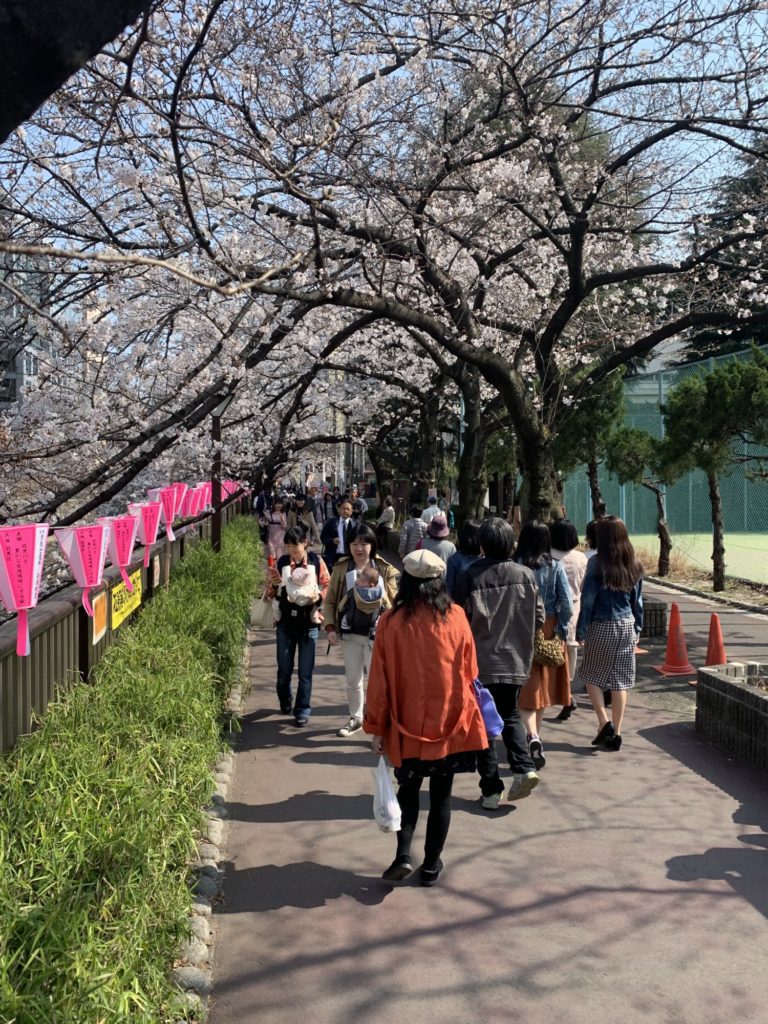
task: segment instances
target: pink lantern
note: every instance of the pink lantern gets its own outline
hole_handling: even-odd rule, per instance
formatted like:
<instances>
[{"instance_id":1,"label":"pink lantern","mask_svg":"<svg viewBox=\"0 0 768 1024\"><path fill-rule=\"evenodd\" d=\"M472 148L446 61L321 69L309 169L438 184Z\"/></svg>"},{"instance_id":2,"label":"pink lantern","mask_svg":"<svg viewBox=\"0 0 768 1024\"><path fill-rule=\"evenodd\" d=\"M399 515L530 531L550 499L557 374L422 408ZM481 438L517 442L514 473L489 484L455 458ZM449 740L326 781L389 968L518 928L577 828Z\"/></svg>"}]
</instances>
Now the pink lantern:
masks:
<instances>
[{"instance_id":1,"label":"pink lantern","mask_svg":"<svg viewBox=\"0 0 768 1024\"><path fill-rule=\"evenodd\" d=\"M162 520L165 525L167 539L172 542L176 539L173 532L172 525L176 512L176 492L173 486L168 487L152 489L147 492L152 501L159 500L161 504L162 516Z\"/></svg>"},{"instance_id":2,"label":"pink lantern","mask_svg":"<svg viewBox=\"0 0 768 1024\"><path fill-rule=\"evenodd\" d=\"M32 524L0 528L0 597L7 611L17 613L17 636L16 653L20 656L29 656L30 644L28 620L28 609L37 605L43 569L46 542L49 529L48 524Z\"/></svg>"},{"instance_id":3,"label":"pink lantern","mask_svg":"<svg viewBox=\"0 0 768 1024\"><path fill-rule=\"evenodd\" d=\"M138 540L144 547L144 555L143 564L145 568L149 565L151 546L156 542L162 508L160 501L154 501L145 503L129 503L128 508L129 513L137 517L138 521Z\"/></svg>"},{"instance_id":4,"label":"pink lantern","mask_svg":"<svg viewBox=\"0 0 768 1024\"><path fill-rule=\"evenodd\" d=\"M211 506L212 488L212 483L208 481L197 485L202 489L203 495L203 507L209 508Z\"/></svg>"},{"instance_id":5,"label":"pink lantern","mask_svg":"<svg viewBox=\"0 0 768 1024\"><path fill-rule=\"evenodd\" d=\"M88 595L91 588L99 585L102 581L107 553L110 530L109 524L103 523L95 525L60 528L53 531L59 545L66 558L77 585L83 588L82 597L83 606L88 616L93 617L93 611Z\"/></svg>"},{"instance_id":6,"label":"pink lantern","mask_svg":"<svg viewBox=\"0 0 768 1024\"><path fill-rule=\"evenodd\" d=\"M196 489L188 489L184 496L182 507L182 515L186 518L193 517L196 513L195 508L197 500Z\"/></svg>"},{"instance_id":7,"label":"pink lantern","mask_svg":"<svg viewBox=\"0 0 768 1024\"><path fill-rule=\"evenodd\" d=\"M184 483L175 483L171 485L176 494L175 516L182 514L183 502L188 489L188 485Z\"/></svg>"},{"instance_id":8,"label":"pink lantern","mask_svg":"<svg viewBox=\"0 0 768 1024\"><path fill-rule=\"evenodd\" d=\"M110 523L109 547L110 563L115 566L119 566L121 576L129 592L133 592L133 585L126 570L133 556L133 551L138 531L138 517L131 515L126 515L111 518Z\"/></svg>"}]
</instances>

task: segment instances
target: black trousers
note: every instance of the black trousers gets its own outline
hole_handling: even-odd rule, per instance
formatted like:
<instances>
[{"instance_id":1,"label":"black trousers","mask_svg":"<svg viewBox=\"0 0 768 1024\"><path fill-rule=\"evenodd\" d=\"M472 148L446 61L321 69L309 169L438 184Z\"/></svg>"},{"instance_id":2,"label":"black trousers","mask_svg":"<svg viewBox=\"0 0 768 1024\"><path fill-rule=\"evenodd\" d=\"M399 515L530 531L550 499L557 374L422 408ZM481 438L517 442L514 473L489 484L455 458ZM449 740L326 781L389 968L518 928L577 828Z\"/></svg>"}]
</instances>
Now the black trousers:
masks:
<instances>
[{"instance_id":1,"label":"black trousers","mask_svg":"<svg viewBox=\"0 0 768 1024\"><path fill-rule=\"evenodd\" d=\"M424 864L429 867L438 859L443 849L450 825L451 813L451 796L454 776L450 774L444 775L436 774L429 777L429 788L430 804L426 832ZM397 797L402 811L401 829L397 834L397 856L410 856L411 845L419 813L419 795L423 779L419 777L415 777L407 783L399 787Z\"/></svg>"},{"instance_id":2,"label":"black trousers","mask_svg":"<svg viewBox=\"0 0 768 1024\"><path fill-rule=\"evenodd\" d=\"M528 749L526 732L519 714L518 703L522 685L506 684L486 684L494 699L498 711L504 722L504 726L501 737L506 749L510 768L514 774L523 774L536 770ZM478 770L480 777L480 788L484 797L501 792L504 787L499 775L498 761L494 740L489 747L478 755Z\"/></svg>"}]
</instances>

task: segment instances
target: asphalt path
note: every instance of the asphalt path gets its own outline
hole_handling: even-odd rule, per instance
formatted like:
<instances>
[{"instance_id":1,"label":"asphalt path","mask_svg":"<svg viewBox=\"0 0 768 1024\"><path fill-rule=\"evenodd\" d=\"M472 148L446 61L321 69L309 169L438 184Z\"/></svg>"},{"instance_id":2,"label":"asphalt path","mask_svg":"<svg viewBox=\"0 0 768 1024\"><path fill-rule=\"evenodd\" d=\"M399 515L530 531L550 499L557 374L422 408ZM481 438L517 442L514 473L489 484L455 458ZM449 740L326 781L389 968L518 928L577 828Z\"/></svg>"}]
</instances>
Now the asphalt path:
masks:
<instances>
[{"instance_id":1,"label":"asphalt path","mask_svg":"<svg viewBox=\"0 0 768 1024\"><path fill-rule=\"evenodd\" d=\"M544 722L543 737L547 759L540 786L529 798L494 812L482 811L475 777L457 776L444 871L435 889L422 888L417 875L397 888L379 878L393 856L393 838L378 831L372 819L372 759L367 738L338 739L334 732L347 719L340 654L320 644L310 725L302 730L276 711L274 638L263 631L250 637L250 695L246 705L229 802L224 892L215 912L213 1024L280 1024L301 1019L316 1024L433 1024L518 1019L546 1024L610 1024L641 1021L662 1024L764 1024L768 1019L768 973L765 969L768 905L768 777L706 742L692 729L696 690L687 679L662 677L651 667L664 661L664 641L653 641L638 659L638 685L630 699L620 753L593 749L595 719L581 695L579 709L567 723ZM719 612L729 657L768 661L768 618L717 606L648 585L647 594L679 601L692 663L702 664L712 610ZM416 856L424 835L423 813L416 835Z\"/></svg>"}]
</instances>

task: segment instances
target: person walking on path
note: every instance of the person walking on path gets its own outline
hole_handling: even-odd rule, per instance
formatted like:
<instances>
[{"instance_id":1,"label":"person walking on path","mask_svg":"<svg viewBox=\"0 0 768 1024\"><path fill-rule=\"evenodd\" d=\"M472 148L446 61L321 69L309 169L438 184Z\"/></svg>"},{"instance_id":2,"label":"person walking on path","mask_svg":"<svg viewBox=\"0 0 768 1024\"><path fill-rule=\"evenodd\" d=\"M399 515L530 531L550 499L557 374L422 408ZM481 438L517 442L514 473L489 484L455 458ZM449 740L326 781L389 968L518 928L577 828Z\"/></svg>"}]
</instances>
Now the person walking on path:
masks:
<instances>
[{"instance_id":1,"label":"person walking on path","mask_svg":"<svg viewBox=\"0 0 768 1024\"><path fill-rule=\"evenodd\" d=\"M454 598L457 581L469 567L477 561L480 556L480 522L474 519L467 519L461 526L458 536L458 548L447 560L446 585L450 595Z\"/></svg>"},{"instance_id":2,"label":"person walking on path","mask_svg":"<svg viewBox=\"0 0 768 1024\"><path fill-rule=\"evenodd\" d=\"M438 505L438 498L434 495L430 495L427 500L427 506L419 515L426 527L428 525L433 517L440 514L441 511Z\"/></svg>"},{"instance_id":3,"label":"person walking on path","mask_svg":"<svg viewBox=\"0 0 768 1024\"><path fill-rule=\"evenodd\" d=\"M573 681L575 680L578 651L578 643L576 639L576 624L580 610L581 590L587 567L587 557L578 547L579 541L576 529L572 522L563 519L553 522L549 525L552 559L558 561L564 568L570 588L573 607L572 617L569 621L566 642L566 650L569 680L571 684L570 702L564 706L555 721L566 721L577 707L573 698Z\"/></svg>"},{"instance_id":4,"label":"person walking on path","mask_svg":"<svg viewBox=\"0 0 768 1024\"><path fill-rule=\"evenodd\" d=\"M464 607L476 645L480 680L491 692L504 725L502 736L513 775L507 796L510 802L528 797L539 781L529 750L518 706L520 692L531 671L535 632L544 625L545 613L533 571L512 561L514 534L512 527L502 519L496 517L482 521L479 538L482 556L456 579L453 599ZM478 759L482 805L487 810L497 810L504 794L504 786L500 778L495 743L491 741Z\"/></svg>"},{"instance_id":5,"label":"person walking on path","mask_svg":"<svg viewBox=\"0 0 768 1024\"><path fill-rule=\"evenodd\" d=\"M380 543L386 539L389 530L394 529L395 521L395 511L393 505L392 497L386 497L383 502L383 508L381 513L375 523L375 530Z\"/></svg>"},{"instance_id":6,"label":"person walking on path","mask_svg":"<svg viewBox=\"0 0 768 1024\"><path fill-rule=\"evenodd\" d=\"M278 496L273 496L272 507L265 511L262 521L267 529L267 538L266 542L269 554L277 561L285 554L284 537L288 525L284 507L284 499Z\"/></svg>"},{"instance_id":7,"label":"person walking on path","mask_svg":"<svg viewBox=\"0 0 768 1024\"><path fill-rule=\"evenodd\" d=\"M267 597L277 598L279 607L276 634L277 675L276 690L281 712L294 715L296 726L307 726L311 713L312 678L319 628L317 622L318 614L329 584L329 574L325 564L317 553L308 551L306 534L300 525L285 531L284 542L287 551L269 571ZM300 605L289 602L287 578L296 568L311 568L315 571L320 598L312 604ZM298 681L295 702L292 697L291 680L298 651Z\"/></svg>"},{"instance_id":8,"label":"person walking on path","mask_svg":"<svg viewBox=\"0 0 768 1024\"><path fill-rule=\"evenodd\" d=\"M313 511L307 505L306 497L302 494L297 494L293 502L291 509L288 514L288 527L303 526L307 534L310 544L320 544L320 535Z\"/></svg>"},{"instance_id":9,"label":"person walking on path","mask_svg":"<svg viewBox=\"0 0 768 1024\"><path fill-rule=\"evenodd\" d=\"M443 867L442 855L450 825L452 788L455 772L475 771L477 752L487 747L488 739L471 684L478 672L474 642L464 612L452 603L444 583L445 564L436 555L423 550L407 554L393 610L382 616L373 655L364 730L371 735L374 755L385 754L394 768L402 817L395 858L381 876L389 882L401 881L414 870L411 849L419 812L419 794L424 778L429 778L430 802L420 880L424 886L434 886Z\"/></svg>"},{"instance_id":10,"label":"person walking on path","mask_svg":"<svg viewBox=\"0 0 768 1024\"><path fill-rule=\"evenodd\" d=\"M440 557L446 565L449 559L457 551L454 543L448 539L449 529L446 517L441 513L432 517L427 526L427 535L418 543L417 548L428 550Z\"/></svg>"},{"instance_id":11,"label":"person walking on path","mask_svg":"<svg viewBox=\"0 0 768 1024\"><path fill-rule=\"evenodd\" d=\"M642 569L630 542L624 521L615 516L608 516L596 521L597 553L589 562L582 591L581 608L576 630L577 640L585 642L585 653L579 669L579 679L584 681L598 721L598 733L592 743L608 750L618 751L622 744L621 730L629 691L635 684L635 647L640 636L643 622ZM605 698L606 690L611 692L611 718L609 722Z\"/></svg>"},{"instance_id":12,"label":"person walking on path","mask_svg":"<svg viewBox=\"0 0 768 1024\"><path fill-rule=\"evenodd\" d=\"M361 522L352 526L348 535L350 554L339 559L334 565L324 604L325 628L330 645L341 644L345 673L349 714L348 720L336 735L347 738L362 729L365 700L365 681L369 673L374 639L381 612L392 606L396 595L398 574L396 569L378 556L376 535L370 525ZM372 566L378 578L374 586L362 586L361 574Z\"/></svg>"},{"instance_id":13,"label":"person walking on path","mask_svg":"<svg viewBox=\"0 0 768 1024\"><path fill-rule=\"evenodd\" d=\"M545 609L544 638L548 640L556 637L562 644L562 664L556 666L537 663L535 658L527 681L520 694L519 705L531 756L538 771L546 765L540 733L544 707L570 704L570 687L565 646L569 623L574 612L570 588L564 567L551 557L549 528L546 524L529 520L522 527L515 555L515 561L533 570Z\"/></svg>"},{"instance_id":14,"label":"person walking on path","mask_svg":"<svg viewBox=\"0 0 768 1024\"><path fill-rule=\"evenodd\" d=\"M410 518L404 522L401 531L398 551L401 558L415 550L419 542L426 535L426 525L421 518L421 508L417 505L412 505L410 509Z\"/></svg>"},{"instance_id":15,"label":"person walking on path","mask_svg":"<svg viewBox=\"0 0 768 1024\"><path fill-rule=\"evenodd\" d=\"M326 520L320 535L323 546L323 556L329 568L332 568L337 559L349 554L347 543L347 534L354 521L352 517L353 513L352 503L347 497L338 502L339 515Z\"/></svg>"}]
</instances>

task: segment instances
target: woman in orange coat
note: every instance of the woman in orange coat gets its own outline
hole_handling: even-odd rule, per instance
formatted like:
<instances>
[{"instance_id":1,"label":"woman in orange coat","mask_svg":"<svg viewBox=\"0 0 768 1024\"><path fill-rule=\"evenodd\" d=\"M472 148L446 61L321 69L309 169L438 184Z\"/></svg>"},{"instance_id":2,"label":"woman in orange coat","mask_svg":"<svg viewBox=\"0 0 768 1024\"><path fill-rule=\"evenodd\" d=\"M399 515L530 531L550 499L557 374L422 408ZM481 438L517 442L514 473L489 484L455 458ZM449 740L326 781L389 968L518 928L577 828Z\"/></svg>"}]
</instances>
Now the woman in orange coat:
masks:
<instances>
[{"instance_id":1,"label":"woman in orange coat","mask_svg":"<svg viewBox=\"0 0 768 1024\"><path fill-rule=\"evenodd\" d=\"M489 745L471 683L478 675L474 642L464 610L452 604L445 586L445 563L430 551L420 549L404 557L402 577L392 611L381 615L371 662L364 730L371 735L374 755L384 753L395 770L402 817L395 860L381 876L388 881L401 881L412 872L411 845L418 817L420 789L424 778L429 777L430 807L427 823L424 861L419 871L422 885L434 885L443 867L440 857L449 828L453 779L455 772L475 772L477 753Z\"/></svg>"}]
</instances>

